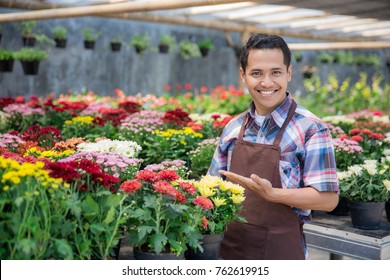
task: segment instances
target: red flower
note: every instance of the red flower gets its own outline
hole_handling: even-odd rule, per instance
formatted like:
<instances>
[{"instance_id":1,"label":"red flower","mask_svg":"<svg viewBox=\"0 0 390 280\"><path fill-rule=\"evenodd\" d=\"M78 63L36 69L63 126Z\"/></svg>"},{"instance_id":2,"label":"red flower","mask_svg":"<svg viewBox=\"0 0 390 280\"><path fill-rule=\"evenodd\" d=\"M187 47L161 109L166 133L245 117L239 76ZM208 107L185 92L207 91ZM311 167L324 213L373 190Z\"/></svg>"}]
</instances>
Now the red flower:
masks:
<instances>
[{"instance_id":1,"label":"red flower","mask_svg":"<svg viewBox=\"0 0 390 280\"><path fill-rule=\"evenodd\" d=\"M187 83L187 85L186 83L184 87L186 91L187 90L188 91L192 89L192 88L191 84Z\"/></svg>"},{"instance_id":2,"label":"red flower","mask_svg":"<svg viewBox=\"0 0 390 280\"><path fill-rule=\"evenodd\" d=\"M369 129L364 128L362 131L363 134L367 135L371 135L373 132Z\"/></svg>"},{"instance_id":3,"label":"red flower","mask_svg":"<svg viewBox=\"0 0 390 280\"><path fill-rule=\"evenodd\" d=\"M170 181L174 181L179 179L180 177L175 171L171 170L163 170L158 173L159 177L163 180Z\"/></svg>"},{"instance_id":4,"label":"red flower","mask_svg":"<svg viewBox=\"0 0 390 280\"><path fill-rule=\"evenodd\" d=\"M179 185L182 190L192 195L195 195L196 193L196 189L191 183L185 182L180 182Z\"/></svg>"},{"instance_id":5,"label":"red flower","mask_svg":"<svg viewBox=\"0 0 390 280\"><path fill-rule=\"evenodd\" d=\"M24 103L25 103L25 98L22 96L17 96L15 99L15 103L21 103L19 104Z\"/></svg>"},{"instance_id":6,"label":"red flower","mask_svg":"<svg viewBox=\"0 0 390 280\"><path fill-rule=\"evenodd\" d=\"M200 88L200 90L201 92L206 93L208 91L207 87L203 86Z\"/></svg>"},{"instance_id":7,"label":"red flower","mask_svg":"<svg viewBox=\"0 0 390 280\"><path fill-rule=\"evenodd\" d=\"M206 230L208 226L208 221L206 217L203 217L201 222L203 229L205 229Z\"/></svg>"},{"instance_id":8,"label":"red flower","mask_svg":"<svg viewBox=\"0 0 390 280\"><path fill-rule=\"evenodd\" d=\"M199 131L203 129L203 125L200 123L198 123L191 121L187 123L187 126L194 130L195 131Z\"/></svg>"},{"instance_id":9,"label":"red flower","mask_svg":"<svg viewBox=\"0 0 390 280\"><path fill-rule=\"evenodd\" d=\"M379 133L373 133L369 135L370 138L376 140L382 140L384 139L384 135Z\"/></svg>"},{"instance_id":10,"label":"red flower","mask_svg":"<svg viewBox=\"0 0 390 280\"><path fill-rule=\"evenodd\" d=\"M343 134L344 135L340 135L339 138L341 140L348 139L349 137L347 135Z\"/></svg>"},{"instance_id":11,"label":"red flower","mask_svg":"<svg viewBox=\"0 0 390 280\"><path fill-rule=\"evenodd\" d=\"M169 183L165 181L158 181L152 185L155 191L162 194L165 194L170 197L176 199L177 197L177 190Z\"/></svg>"},{"instance_id":12,"label":"red flower","mask_svg":"<svg viewBox=\"0 0 390 280\"><path fill-rule=\"evenodd\" d=\"M176 192L176 198L180 203L185 204L186 200L186 197L177 190L175 190Z\"/></svg>"},{"instance_id":13,"label":"red flower","mask_svg":"<svg viewBox=\"0 0 390 280\"><path fill-rule=\"evenodd\" d=\"M131 193L135 192L140 188L142 187L142 184L139 182L135 180L131 181L127 181L123 183L122 184L120 187L125 193Z\"/></svg>"},{"instance_id":14,"label":"red flower","mask_svg":"<svg viewBox=\"0 0 390 280\"><path fill-rule=\"evenodd\" d=\"M222 116L219 114L212 114L211 117L212 118L215 120L220 118Z\"/></svg>"},{"instance_id":15,"label":"red flower","mask_svg":"<svg viewBox=\"0 0 390 280\"><path fill-rule=\"evenodd\" d=\"M166 91L170 91L171 90L171 86L167 84L168 85L164 85L164 90Z\"/></svg>"},{"instance_id":16,"label":"red flower","mask_svg":"<svg viewBox=\"0 0 390 280\"><path fill-rule=\"evenodd\" d=\"M202 208L207 210L209 209L213 209L214 207L214 206L211 200L206 197L202 196L197 196L195 200L194 199L193 204L201 206Z\"/></svg>"},{"instance_id":17,"label":"red flower","mask_svg":"<svg viewBox=\"0 0 390 280\"><path fill-rule=\"evenodd\" d=\"M172 123L179 126L185 126L191 119L189 118L189 114L185 112L182 109L178 108L174 109L176 110L170 110L166 112L162 118L162 120L166 123Z\"/></svg>"},{"instance_id":18,"label":"red flower","mask_svg":"<svg viewBox=\"0 0 390 280\"><path fill-rule=\"evenodd\" d=\"M362 142L363 140L363 139L360 135L356 135L354 136L353 136L349 139L357 142Z\"/></svg>"},{"instance_id":19,"label":"red flower","mask_svg":"<svg viewBox=\"0 0 390 280\"><path fill-rule=\"evenodd\" d=\"M160 180L160 175L152 171L145 170L141 170L136 174L134 179L146 182L152 182L150 183L156 182Z\"/></svg>"},{"instance_id":20,"label":"red flower","mask_svg":"<svg viewBox=\"0 0 390 280\"><path fill-rule=\"evenodd\" d=\"M355 129L351 129L349 133L352 137L352 135L357 135L361 133L361 130L357 128L353 128Z\"/></svg>"},{"instance_id":21,"label":"red flower","mask_svg":"<svg viewBox=\"0 0 390 280\"><path fill-rule=\"evenodd\" d=\"M91 161L87 159L83 159L79 162L79 166L80 168L88 173L95 174L101 173L101 170L100 165L95 162Z\"/></svg>"}]
</instances>

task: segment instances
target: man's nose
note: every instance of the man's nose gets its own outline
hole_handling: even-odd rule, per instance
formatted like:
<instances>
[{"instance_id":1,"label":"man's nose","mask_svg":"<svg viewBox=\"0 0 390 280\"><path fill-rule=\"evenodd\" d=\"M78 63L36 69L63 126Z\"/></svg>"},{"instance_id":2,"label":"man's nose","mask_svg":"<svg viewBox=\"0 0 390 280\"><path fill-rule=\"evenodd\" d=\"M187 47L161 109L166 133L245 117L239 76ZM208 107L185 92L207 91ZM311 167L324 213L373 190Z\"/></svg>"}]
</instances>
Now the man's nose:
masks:
<instances>
[{"instance_id":1,"label":"man's nose","mask_svg":"<svg viewBox=\"0 0 390 280\"><path fill-rule=\"evenodd\" d=\"M264 76L263 80L260 82L261 86L262 86L267 88L272 86L273 84L273 83L272 79L268 76Z\"/></svg>"}]
</instances>

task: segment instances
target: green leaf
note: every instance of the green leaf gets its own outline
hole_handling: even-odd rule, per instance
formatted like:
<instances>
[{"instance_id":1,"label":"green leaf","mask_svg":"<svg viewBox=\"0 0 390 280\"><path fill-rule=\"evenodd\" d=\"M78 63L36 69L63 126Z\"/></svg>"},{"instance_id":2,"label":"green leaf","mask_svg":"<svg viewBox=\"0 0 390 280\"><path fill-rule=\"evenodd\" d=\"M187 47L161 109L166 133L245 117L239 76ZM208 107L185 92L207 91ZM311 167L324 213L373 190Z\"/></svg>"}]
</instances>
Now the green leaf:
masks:
<instances>
[{"instance_id":1,"label":"green leaf","mask_svg":"<svg viewBox=\"0 0 390 280\"><path fill-rule=\"evenodd\" d=\"M99 223L95 223L90 226L90 228L91 232L95 235L97 236L101 234L101 233L106 231L105 226Z\"/></svg>"},{"instance_id":2,"label":"green leaf","mask_svg":"<svg viewBox=\"0 0 390 280\"><path fill-rule=\"evenodd\" d=\"M17 198L16 198L14 202L17 207L19 208L23 202L24 198L23 200L23 197L19 197Z\"/></svg>"},{"instance_id":3,"label":"green leaf","mask_svg":"<svg viewBox=\"0 0 390 280\"><path fill-rule=\"evenodd\" d=\"M139 219L140 220L147 221L151 220L151 211L148 209L136 209L135 211L131 212L129 216L133 218Z\"/></svg>"},{"instance_id":4,"label":"green leaf","mask_svg":"<svg viewBox=\"0 0 390 280\"><path fill-rule=\"evenodd\" d=\"M165 246L166 241L167 243L167 237L163 234L159 233L155 233L157 234L152 235L150 239L155 252L156 253L158 254L162 252L162 251Z\"/></svg>"},{"instance_id":5,"label":"green leaf","mask_svg":"<svg viewBox=\"0 0 390 280\"><path fill-rule=\"evenodd\" d=\"M81 207L83 211L84 216L86 217L88 221L92 221L94 217L98 215L99 213L99 206L90 195L86 195L88 196L81 202Z\"/></svg>"},{"instance_id":6,"label":"green leaf","mask_svg":"<svg viewBox=\"0 0 390 280\"><path fill-rule=\"evenodd\" d=\"M139 239L143 239L146 235L147 234L151 233L153 231L154 227L145 225L143 225L138 227L138 237Z\"/></svg>"},{"instance_id":7,"label":"green leaf","mask_svg":"<svg viewBox=\"0 0 390 280\"><path fill-rule=\"evenodd\" d=\"M116 212L114 207L111 207L107 214L107 215L104 221L103 222L107 224L110 224L115 218L115 212Z\"/></svg>"},{"instance_id":8,"label":"green leaf","mask_svg":"<svg viewBox=\"0 0 390 280\"><path fill-rule=\"evenodd\" d=\"M69 244L67 240L63 239L55 239L54 242L57 253L64 259L65 259L69 260L74 258L73 256L73 252L72 248Z\"/></svg>"}]
</instances>

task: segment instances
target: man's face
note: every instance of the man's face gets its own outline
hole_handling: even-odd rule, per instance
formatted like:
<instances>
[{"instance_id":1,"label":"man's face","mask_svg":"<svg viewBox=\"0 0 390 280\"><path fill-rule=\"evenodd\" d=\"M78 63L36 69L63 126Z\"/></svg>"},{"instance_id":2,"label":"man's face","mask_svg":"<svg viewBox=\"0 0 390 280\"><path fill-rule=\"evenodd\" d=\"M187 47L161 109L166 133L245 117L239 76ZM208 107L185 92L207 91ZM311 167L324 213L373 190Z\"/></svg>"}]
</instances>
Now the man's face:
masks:
<instances>
[{"instance_id":1,"label":"man's face","mask_svg":"<svg viewBox=\"0 0 390 280\"><path fill-rule=\"evenodd\" d=\"M240 68L240 73L242 80L247 86L250 93L256 106L256 110L259 115L267 115L280 105L285 98L288 83L291 79L292 69L291 65L287 68L283 61L283 52L279 49L257 49L249 51L247 67L245 72Z\"/></svg>"}]
</instances>

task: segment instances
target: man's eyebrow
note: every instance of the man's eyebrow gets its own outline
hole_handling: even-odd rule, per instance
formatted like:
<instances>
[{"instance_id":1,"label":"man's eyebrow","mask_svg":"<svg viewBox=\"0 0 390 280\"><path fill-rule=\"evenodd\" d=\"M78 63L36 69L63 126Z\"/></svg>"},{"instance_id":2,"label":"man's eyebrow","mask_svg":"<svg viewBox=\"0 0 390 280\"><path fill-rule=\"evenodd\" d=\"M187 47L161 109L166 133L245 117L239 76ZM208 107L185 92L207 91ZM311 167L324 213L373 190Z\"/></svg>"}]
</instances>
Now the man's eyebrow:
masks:
<instances>
[{"instance_id":1,"label":"man's eyebrow","mask_svg":"<svg viewBox=\"0 0 390 280\"><path fill-rule=\"evenodd\" d=\"M284 68L280 67L277 67L269 69L272 71L277 70L281 70ZM250 72L255 71L264 71L262 69L254 68L255 69L250 69Z\"/></svg>"}]
</instances>

